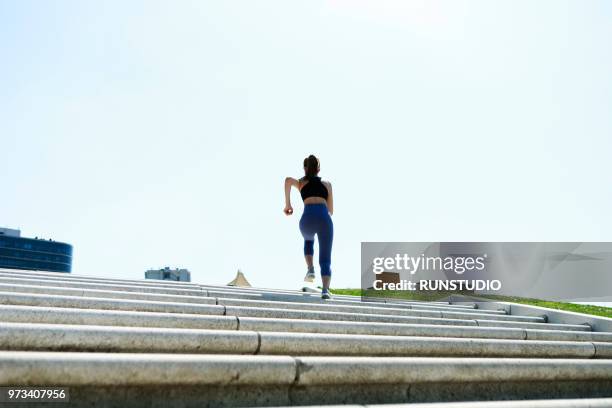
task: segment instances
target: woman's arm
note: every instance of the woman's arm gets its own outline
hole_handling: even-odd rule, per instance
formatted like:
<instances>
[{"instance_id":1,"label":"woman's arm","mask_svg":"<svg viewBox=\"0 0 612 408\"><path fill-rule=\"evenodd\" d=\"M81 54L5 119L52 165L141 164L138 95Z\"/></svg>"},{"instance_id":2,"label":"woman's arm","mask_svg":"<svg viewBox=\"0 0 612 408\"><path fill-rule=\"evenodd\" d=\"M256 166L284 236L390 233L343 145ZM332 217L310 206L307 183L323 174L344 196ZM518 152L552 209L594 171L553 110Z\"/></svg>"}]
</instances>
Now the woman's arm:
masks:
<instances>
[{"instance_id":1,"label":"woman's arm","mask_svg":"<svg viewBox=\"0 0 612 408\"><path fill-rule=\"evenodd\" d=\"M291 205L290 198L290 191L292 186L293 186L299 189L299 184L298 180L295 179L290 177L286 177L284 185L285 201L285 205L284 212L286 215L290 215L293 213L293 209Z\"/></svg>"},{"instance_id":2,"label":"woman's arm","mask_svg":"<svg viewBox=\"0 0 612 408\"><path fill-rule=\"evenodd\" d=\"M334 211L333 204L333 195L332 186L330 182L325 182L325 186L327 187L328 192L327 205L330 215L333 215L333 209Z\"/></svg>"}]
</instances>

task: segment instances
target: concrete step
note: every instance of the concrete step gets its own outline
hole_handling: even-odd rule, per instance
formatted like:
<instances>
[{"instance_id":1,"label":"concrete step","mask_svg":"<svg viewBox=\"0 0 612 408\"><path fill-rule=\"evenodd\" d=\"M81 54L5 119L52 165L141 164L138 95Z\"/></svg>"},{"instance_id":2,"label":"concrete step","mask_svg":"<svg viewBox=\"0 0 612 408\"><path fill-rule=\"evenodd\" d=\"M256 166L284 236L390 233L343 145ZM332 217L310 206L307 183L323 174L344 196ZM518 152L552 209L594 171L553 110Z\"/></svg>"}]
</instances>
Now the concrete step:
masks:
<instances>
[{"instance_id":1,"label":"concrete step","mask_svg":"<svg viewBox=\"0 0 612 408\"><path fill-rule=\"evenodd\" d=\"M478 326L483 327L520 327L528 329L562 330L573 331L591 331L591 327L587 324L569 324L547 323L543 324L541 323L519 322L509 322L494 320L477 319L476 321Z\"/></svg>"},{"instance_id":2,"label":"concrete step","mask_svg":"<svg viewBox=\"0 0 612 408\"><path fill-rule=\"evenodd\" d=\"M435 324L473 326L478 325L489 326L512 327L567 330L590 330L590 326L582 325L545 324L541 318L531 318L526 321L510 321L488 320L492 318L498 319L506 316L487 316L487 320L481 319L460 318L455 314L448 312L441 313L441 317L402 316L375 314L315 311L292 309L264 308L237 306L212 305L188 303L148 301L56 295L26 293L0 292L0 304L15 305L98 309L158 312L189 313L215 315L234 315L238 316L301 319L330 320L397 323ZM418 314L423 312L414 312Z\"/></svg>"},{"instance_id":3,"label":"concrete step","mask_svg":"<svg viewBox=\"0 0 612 408\"><path fill-rule=\"evenodd\" d=\"M124 280L89 277L75 277L71 274L22 271L9 271L0 269L0 282L13 283L34 284L46 286L57 286L87 288L118 291L138 291L165 294L183 294L173 289L185 289L197 291L188 295L202 295L212 297L223 297L285 301L290 301L294 300L320 302L320 296L303 292L274 289L242 288L223 286L205 285L177 282L142 280ZM476 304L451 304L444 302L411 301L396 299L385 300L377 298L375 306L399 308L409 306L421 309L439 309L443 310L462 309L474 309ZM362 297L338 295L329 303L348 304L363 304ZM502 311L481 311L487 313L506 313ZM372 298L368 298L368 304L374 303ZM49 285L44 285L43 281L50 281ZM69 281L74 281L74 285L70 285ZM137 287L144 287L141 291ZM91 284L96 286L85 286Z\"/></svg>"},{"instance_id":4,"label":"concrete step","mask_svg":"<svg viewBox=\"0 0 612 408\"><path fill-rule=\"evenodd\" d=\"M319 311L339 312L369 314L379 314L405 316L411 316L456 319L467 319L480 318L490 320L512 321L542 323L546 321L544 317L509 315L494 313L480 313L477 309L467 311L415 309L411 308L398 309L394 308L385 308L366 306L350 306L320 303L322 304L290 302L266 301L260 301L240 299L222 298L217 298L217 305L259 308L293 309Z\"/></svg>"},{"instance_id":5,"label":"concrete step","mask_svg":"<svg viewBox=\"0 0 612 408\"><path fill-rule=\"evenodd\" d=\"M276 302L292 302L326 304L334 304L350 306L364 306L364 301L334 300L326 302L322 301L319 295L297 293L291 294L267 293L249 293L242 291L220 290L210 291L200 288L180 289L148 285L138 285L115 283L83 282L79 281L73 282L67 279L60 279L56 278L44 280L32 277L24 276L17 277L0 275L0 290L6 291L6 288L14 287L16 291L25 291L17 289L29 286L39 286L47 288L57 287L62 289L47 289L48 293L69 294L70 288L74 292L80 289L85 290L84 295L98 291L136 293L141 293L139 298L155 300L153 296L147 297L143 294L159 295L160 298L164 296L189 296L186 301L198 303L197 297L239 298L250 299L265 299ZM370 304L368 301L368 307L377 306L399 308L403 307L422 310L473 311L475 307L455 306L451 305L441 306L436 304L416 303ZM502 311L480 311L481 313L494 314L506 314ZM41 289L31 293L45 293ZM111 297L121 297L118 293Z\"/></svg>"},{"instance_id":6,"label":"concrete step","mask_svg":"<svg viewBox=\"0 0 612 408\"><path fill-rule=\"evenodd\" d=\"M7 305L0 305L0 322L21 322L63 324L86 324L110 326L121 326L231 330L274 331L308 333L388 335L393 336L451 337L464 338L491 338L525 340L592 341L603 342L612 342L612 333L602 333L587 331L534 330L534 329L442 325L368 322L335 321L300 319L289 319L245 317L218 315L184 314L93 309Z\"/></svg>"},{"instance_id":7,"label":"concrete step","mask_svg":"<svg viewBox=\"0 0 612 408\"><path fill-rule=\"evenodd\" d=\"M91 289L74 287L44 286L41 284L20 284L4 283L0 282L0 292L25 293L32 293L54 295L76 296L100 298L117 299L147 300L186 303L217 304L216 299L204 296L182 295L177 295L158 293L136 292L117 291L113 290Z\"/></svg>"},{"instance_id":8,"label":"concrete step","mask_svg":"<svg viewBox=\"0 0 612 408\"><path fill-rule=\"evenodd\" d=\"M581 397L612 396L612 360L551 359L371 357L309 357L179 354L159 354L10 351L1 351L0 356L0 386L56 386L60 378L62 385L70 388L72 406L86 405L121 406L150 406L153 401L161 406L170 405L180 397L182 405L205 406L311 405L315 403L375 403L408 402L449 398L468 400L488 396L502 398L527 398L545 393L558 397L577 396Z\"/></svg>"},{"instance_id":9,"label":"concrete step","mask_svg":"<svg viewBox=\"0 0 612 408\"><path fill-rule=\"evenodd\" d=\"M71 282L57 280L53 282L22 278L8 278L0 276L0 291L4 291L28 293L43 293L67 295L127 299L153 300L175 302L201 303L212 304L210 298L216 295L221 295L217 303L233 302L234 305L239 299L229 298L232 293L217 291L213 292L181 289L171 290L163 288L119 285L108 285L95 283ZM281 300L289 300L296 303L305 304L312 303L305 308L325 310L333 310L329 305L337 305L340 312L342 308L361 307L362 311L376 307L394 310L389 314L402 314L401 309L393 308L386 304L373 304L362 302L341 303L324 301L318 296L290 296L282 295L279 299L263 301L262 305L271 304L285 305L292 302L281 302ZM501 315L505 315L504 311L479 311L471 309L423 305L411 305L401 305L405 309L409 309L429 311L461 311L467 313L479 313ZM257 301L253 299L262 299L259 295L249 296L245 303ZM272 299L276 295L265 298Z\"/></svg>"},{"instance_id":10,"label":"concrete step","mask_svg":"<svg viewBox=\"0 0 612 408\"><path fill-rule=\"evenodd\" d=\"M113 283L111 282L126 284L148 285L174 288L178 287L191 288L199 288L198 283L162 280L140 279L120 279L97 277L93 276L68 273L34 271L14 270L4 269L0 268L0 276L31 277L43 280L70 280L88 282Z\"/></svg>"},{"instance_id":11,"label":"concrete step","mask_svg":"<svg viewBox=\"0 0 612 408\"><path fill-rule=\"evenodd\" d=\"M456 309L449 307L431 307L419 305L406 305L402 308L386 307L361 303L352 305L333 303L324 301L319 298L316 302L302 302L294 301L290 302L246 299L241 299L227 297L223 298L217 298L217 304L229 306L242 306L266 308L269 307L308 310L319 310L347 312L401 315L416 315L426 317L442 317L443 313L450 312L454 315L463 316L485 316L497 319L499 315L504 320L514 320L515 317L521 321L529 321L540 322L545 321L541 318L515 316L508 316L504 311L481 311L478 309Z\"/></svg>"},{"instance_id":12,"label":"concrete step","mask_svg":"<svg viewBox=\"0 0 612 408\"><path fill-rule=\"evenodd\" d=\"M298 291L99 278L61 274L0 271L0 385L56 385L59 377L63 385L70 387L71 402L66 406L206 406L311 405L315 403L397 403L491 398L512 399L563 397L612 397L612 333L593 332L590 326L573 317L572 324L560 319L551 324L531 310L511 315L511 306L472 303L424 302L388 298L365 303L360 296L335 296L333 301L322 301L318 295Z\"/></svg>"},{"instance_id":13,"label":"concrete step","mask_svg":"<svg viewBox=\"0 0 612 408\"><path fill-rule=\"evenodd\" d=\"M31 271L9 270L0 268L0 277L10 277L28 279L48 280L55 281L72 281L86 283L95 283L112 285L115 284L122 285L149 286L173 289L178 288L197 290L209 290L215 292L221 292L218 297L225 293L232 294L250 296L279 296L284 295L318 297L296 290L277 289L267 288L252 288L234 287L215 285L204 285L193 283L156 280L143 280L104 278L82 275L49 272ZM393 304L397 307L407 304L436 306L437 305L472 309L476 307L474 303L449 304L449 302L435 301L414 301L391 298L376 298L376 303L386 303ZM336 301L362 302L362 298L358 296L340 295L335 295ZM373 301L374 299L370 297L367 301Z\"/></svg>"},{"instance_id":14,"label":"concrete step","mask_svg":"<svg viewBox=\"0 0 612 408\"><path fill-rule=\"evenodd\" d=\"M357 356L476 357L568 358L612 358L612 344L595 342L541 341L394 336L308 333L209 330L129 327L55 324L13 323L0 323L0 350L84 351L160 353L198 353L259 354L303 356L307 355L330 356L353 355Z\"/></svg>"},{"instance_id":15,"label":"concrete step","mask_svg":"<svg viewBox=\"0 0 612 408\"><path fill-rule=\"evenodd\" d=\"M304 408L401 408L612 408L612 398L585 398L583 399L553 399L535 400L513 401L479 401L457 402L423 403L402 404L364 405L312 405L302 407ZM278 407L281 408L289 408L287 407Z\"/></svg>"},{"instance_id":16,"label":"concrete step","mask_svg":"<svg viewBox=\"0 0 612 408\"><path fill-rule=\"evenodd\" d=\"M248 293L236 291L216 290L206 290L206 295L211 297L271 301L288 301L322 303L320 294L304 293L287 294L269 293L264 292L260 293ZM354 299L343 299L336 296L331 300L325 301L326 304L351 305L366 305L376 307L405 308L417 308L421 309L469 311L475 309L475 305L457 305L421 302L406 302L402 303L392 302L382 302L364 301L360 298ZM488 313L505 314L505 311L491 310Z\"/></svg>"},{"instance_id":17,"label":"concrete step","mask_svg":"<svg viewBox=\"0 0 612 408\"><path fill-rule=\"evenodd\" d=\"M0 292L0 304L13 305L45 306L49 307L80 308L157 312L186 313L191 313L217 315L221 315L225 314L225 306L189 303L146 301L127 299L89 297L58 295L53 295L33 293Z\"/></svg>"},{"instance_id":18,"label":"concrete step","mask_svg":"<svg viewBox=\"0 0 612 408\"><path fill-rule=\"evenodd\" d=\"M111 283L113 284L92 282L78 282L67 280L45 280L45 286L61 287L66 288L76 288L100 290L104 290L132 292L154 293L170 295L180 295L205 296L205 293L199 288L169 288L165 287ZM21 277L0 277L0 283L20 285L35 285L40 282L37 278Z\"/></svg>"},{"instance_id":19,"label":"concrete step","mask_svg":"<svg viewBox=\"0 0 612 408\"><path fill-rule=\"evenodd\" d=\"M60 377L64 385L98 384L118 385L135 384L215 384L233 382L244 384L288 384L297 383L305 385L348 384L395 384L429 382L456 382L505 381L612 380L612 360L550 359L490 359L406 357L312 357L169 354L95 353L0 351L0 386L18 383L24 385L55 385Z\"/></svg>"},{"instance_id":20,"label":"concrete step","mask_svg":"<svg viewBox=\"0 0 612 408\"><path fill-rule=\"evenodd\" d=\"M229 315L234 315L242 317L261 317L291 319L335 320L342 321L371 322L400 323L432 324L449 325L476 326L480 324L481 320L468 317L462 319L452 315L440 317L404 316L381 314L370 314L338 312L313 311L293 309L263 308L239 306L225 306L225 313ZM506 321L501 323L506 327L521 327L540 328L549 327L543 322ZM555 329L578 330L590 330L589 326L569 325L565 325L561 326L557 325ZM483 323L492 326L498 320L482 320Z\"/></svg>"}]
</instances>

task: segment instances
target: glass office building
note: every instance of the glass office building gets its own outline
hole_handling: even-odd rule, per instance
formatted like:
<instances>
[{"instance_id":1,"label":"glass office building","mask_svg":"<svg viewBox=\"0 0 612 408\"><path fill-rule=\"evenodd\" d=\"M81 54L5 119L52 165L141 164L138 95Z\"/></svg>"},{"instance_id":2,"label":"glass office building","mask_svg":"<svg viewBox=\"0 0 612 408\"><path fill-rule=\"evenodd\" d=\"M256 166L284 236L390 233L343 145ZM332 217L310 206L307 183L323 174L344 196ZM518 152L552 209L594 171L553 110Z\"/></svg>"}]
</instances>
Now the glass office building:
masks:
<instances>
[{"instance_id":1,"label":"glass office building","mask_svg":"<svg viewBox=\"0 0 612 408\"><path fill-rule=\"evenodd\" d=\"M0 228L0 268L14 269L33 270L70 273L72 262L72 246L68 244L56 241L33 238L25 238L20 236L20 231L6 228Z\"/></svg>"}]
</instances>

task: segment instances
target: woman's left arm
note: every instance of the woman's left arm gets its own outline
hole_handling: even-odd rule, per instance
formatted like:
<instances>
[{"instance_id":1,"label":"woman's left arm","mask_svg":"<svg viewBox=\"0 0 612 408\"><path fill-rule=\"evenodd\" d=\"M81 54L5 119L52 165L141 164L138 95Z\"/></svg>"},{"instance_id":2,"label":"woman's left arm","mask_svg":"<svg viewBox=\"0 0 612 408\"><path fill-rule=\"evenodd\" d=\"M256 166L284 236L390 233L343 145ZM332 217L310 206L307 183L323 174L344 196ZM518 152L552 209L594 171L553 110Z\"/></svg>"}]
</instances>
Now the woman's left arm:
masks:
<instances>
[{"instance_id":1,"label":"woman's left arm","mask_svg":"<svg viewBox=\"0 0 612 408\"><path fill-rule=\"evenodd\" d=\"M334 208L333 205L333 195L332 186L330 182L325 182L325 186L326 186L328 191L327 204L328 210L331 216L332 215L333 215Z\"/></svg>"}]
</instances>

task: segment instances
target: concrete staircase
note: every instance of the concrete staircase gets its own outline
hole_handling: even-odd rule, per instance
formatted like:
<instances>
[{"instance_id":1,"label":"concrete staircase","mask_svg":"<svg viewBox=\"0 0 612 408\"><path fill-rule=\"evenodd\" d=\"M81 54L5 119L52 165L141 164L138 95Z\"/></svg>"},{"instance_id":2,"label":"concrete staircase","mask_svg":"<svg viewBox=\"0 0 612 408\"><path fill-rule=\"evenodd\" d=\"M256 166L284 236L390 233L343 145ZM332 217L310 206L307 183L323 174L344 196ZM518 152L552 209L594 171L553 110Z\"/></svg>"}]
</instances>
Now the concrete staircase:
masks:
<instances>
[{"instance_id":1,"label":"concrete staircase","mask_svg":"<svg viewBox=\"0 0 612 408\"><path fill-rule=\"evenodd\" d=\"M73 275L0 269L0 386L68 386L72 403L56 406L161 407L277 406L355 404L438 402L425 407L478 407L476 400L516 400L485 404L503 407L612 407L612 383L612 332L593 331L592 327L612 327L612 320L584 318L574 314L565 324L556 311L554 323L543 308L518 315L506 304L421 302L379 299L375 302L362 302L359 297L338 296L323 302L317 294L286 290L226 287L162 281L120 280ZM462 404L447 401L471 401Z\"/></svg>"}]
</instances>

